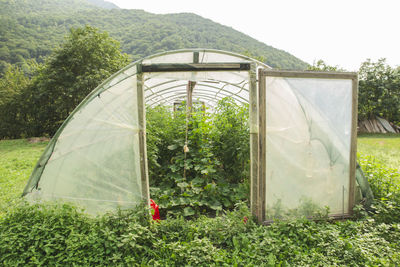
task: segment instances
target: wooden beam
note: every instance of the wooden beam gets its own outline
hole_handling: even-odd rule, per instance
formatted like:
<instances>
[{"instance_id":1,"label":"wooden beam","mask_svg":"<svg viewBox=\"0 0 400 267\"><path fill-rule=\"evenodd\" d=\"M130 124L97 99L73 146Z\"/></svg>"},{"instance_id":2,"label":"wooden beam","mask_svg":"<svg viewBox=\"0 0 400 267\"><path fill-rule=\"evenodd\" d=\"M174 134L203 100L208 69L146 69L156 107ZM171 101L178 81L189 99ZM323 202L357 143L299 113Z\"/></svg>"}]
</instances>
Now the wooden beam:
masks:
<instances>
[{"instance_id":1,"label":"wooden beam","mask_svg":"<svg viewBox=\"0 0 400 267\"><path fill-rule=\"evenodd\" d=\"M162 63L158 64L154 64L144 65L146 64L141 65L141 72L173 72L194 71L246 71L250 70L250 63L185 63L181 64L177 63L176 64L166 63Z\"/></svg>"},{"instance_id":2,"label":"wooden beam","mask_svg":"<svg viewBox=\"0 0 400 267\"><path fill-rule=\"evenodd\" d=\"M145 117L146 113L145 106L143 84L144 80L143 79L143 74L137 74L137 94L138 114L139 136L139 144L140 166L141 180L142 198L149 208L150 203L149 182L148 173L147 158L146 135L146 121Z\"/></svg>"},{"instance_id":3,"label":"wooden beam","mask_svg":"<svg viewBox=\"0 0 400 267\"><path fill-rule=\"evenodd\" d=\"M349 170L350 174L349 175L349 191L348 212L351 216L352 215L355 202L355 185L356 163L357 141L357 133L358 111L358 76L352 78L352 113L351 132L350 155Z\"/></svg>"},{"instance_id":4,"label":"wooden beam","mask_svg":"<svg viewBox=\"0 0 400 267\"><path fill-rule=\"evenodd\" d=\"M259 162L258 185L258 203L257 218L260 223L265 222L266 207L265 209L266 199L266 191L265 193L266 185L266 149L266 80L263 74L263 69L260 69L258 77L259 81L259 95L258 99L259 103L258 108L259 106L258 114L259 112L259 133L258 137L259 143Z\"/></svg>"},{"instance_id":5,"label":"wooden beam","mask_svg":"<svg viewBox=\"0 0 400 267\"><path fill-rule=\"evenodd\" d=\"M249 111L250 133L250 208L253 216L258 217L258 195L259 179L258 175L259 167L259 153L258 136L259 132L258 109L258 98L256 65L252 63L250 73L249 96Z\"/></svg>"},{"instance_id":6,"label":"wooden beam","mask_svg":"<svg viewBox=\"0 0 400 267\"><path fill-rule=\"evenodd\" d=\"M353 72L332 72L304 71L298 71L278 70L266 69L262 69L261 73L262 73L263 76L282 77L297 78L316 78L337 79L357 79L357 73Z\"/></svg>"}]
</instances>

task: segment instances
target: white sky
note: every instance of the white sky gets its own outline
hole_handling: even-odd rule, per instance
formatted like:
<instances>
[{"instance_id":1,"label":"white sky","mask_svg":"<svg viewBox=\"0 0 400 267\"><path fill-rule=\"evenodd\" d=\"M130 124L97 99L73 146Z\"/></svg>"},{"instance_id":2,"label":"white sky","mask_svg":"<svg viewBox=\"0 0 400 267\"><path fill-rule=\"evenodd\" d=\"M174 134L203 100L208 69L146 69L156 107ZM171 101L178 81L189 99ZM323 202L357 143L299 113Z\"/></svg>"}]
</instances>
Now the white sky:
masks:
<instances>
[{"instance_id":1,"label":"white sky","mask_svg":"<svg viewBox=\"0 0 400 267\"><path fill-rule=\"evenodd\" d=\"M338 65L350 71L357 70L362 62L369 58L376 60L384 57L391 66L400 66L400 0L283 0L248 0L244 1L230 0L202 0L198 1L182 0L108 0L122 8L131 9L140 9L157 14L191 12L219 23L231 27L271 46L284 50L305 61L312 64L314 60L323 59L328 65Z\"/></svg>"}]
</instances>

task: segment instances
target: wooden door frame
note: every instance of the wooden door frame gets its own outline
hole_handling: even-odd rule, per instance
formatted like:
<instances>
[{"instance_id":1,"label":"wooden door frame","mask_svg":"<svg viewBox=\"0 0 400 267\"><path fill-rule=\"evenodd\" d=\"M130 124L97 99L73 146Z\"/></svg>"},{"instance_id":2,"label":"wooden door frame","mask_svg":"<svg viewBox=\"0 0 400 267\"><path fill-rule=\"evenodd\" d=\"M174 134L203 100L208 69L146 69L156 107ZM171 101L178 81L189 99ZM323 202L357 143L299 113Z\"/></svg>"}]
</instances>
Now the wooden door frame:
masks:
<instances>
[{"instance_id":1,"label":"wooden door frame","mask_svg":"<svg viewBox=\"0 0 400 267\"><path fill-rule=\"evenodd\" d=\"M304 71L290 71L282 70L260 69L258 71L258 110L259 114L258 119L258 153L257 166L254 162L254 167L258 167L257 177L252 177L252 183L257 182L257 184L251 184L252 192L257 192L252 199L252 212L260 223L270 223L265 221L266 207L266 167L266 140L266 77L300 78L333 79L343 79L352 81L352 106L351 110L352 114L351 127L349 167L349 195L348 208L349 212L345 214L329 214L334 218L342 218L351 216L354 206L355 175L356 169L357 132L357 117L358 77L357 73L343 72L326 72Z\"/></svg>"}]
</instances>

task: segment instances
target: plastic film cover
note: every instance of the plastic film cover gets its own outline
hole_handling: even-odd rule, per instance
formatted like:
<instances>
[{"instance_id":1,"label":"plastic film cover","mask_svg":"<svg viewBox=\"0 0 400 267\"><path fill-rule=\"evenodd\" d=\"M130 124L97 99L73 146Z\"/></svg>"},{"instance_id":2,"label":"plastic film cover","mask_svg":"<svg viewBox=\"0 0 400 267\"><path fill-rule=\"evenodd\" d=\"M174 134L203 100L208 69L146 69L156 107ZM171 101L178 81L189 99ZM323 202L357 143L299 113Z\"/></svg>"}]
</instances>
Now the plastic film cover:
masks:
<instances>
[{"instance_id":1,"label":"plastic film cover","mask_svg":"<svg viewBox=\"0 0 400 267\"><path fill-rule=\"evenodd\" d=\"M232 97L237 103L248 103L249 99L249 71L234 71L230 72L222 71L210 71L208 72L170 72L148 73L144 73L144 87L146 104L151 106L159 104L170 105L177 101L181 101L186 99L186 88L189 81L197 81L193 91L193 99L199 100L210 106L214 106L217 101L225 97Z\"/></svg>"},{"instance_id":2,"label":"plastic film cover","mask_svg":"<svg viewBox=\"0 0 400 267\"><path fill-rule=\"evenodd\" d=\"M290 78L265 77L266 81L266 212L266 220L303 216L310 217L329 208L329 214L348 214L350 163L350 152L352 109L352 79Z\"/></svg>"},{"instance_id":3,"label":"plastic film cover","mask_svg":"<svg viewBox=\"0 0 400 267\"><path fill-rule=\"evenodd\" d=\"M112 87L98 95L72 117L59 136L52 153L43 172L38 185L38 189L27 195L28 198L38 198L48 200L53 199L74 202L85 208L87 212L94 214L114 209L118 206L122 208L132 207L141 202L141 183L139 149L137 104L136 75L115 83Z\"/></svg>"}]
</instances>

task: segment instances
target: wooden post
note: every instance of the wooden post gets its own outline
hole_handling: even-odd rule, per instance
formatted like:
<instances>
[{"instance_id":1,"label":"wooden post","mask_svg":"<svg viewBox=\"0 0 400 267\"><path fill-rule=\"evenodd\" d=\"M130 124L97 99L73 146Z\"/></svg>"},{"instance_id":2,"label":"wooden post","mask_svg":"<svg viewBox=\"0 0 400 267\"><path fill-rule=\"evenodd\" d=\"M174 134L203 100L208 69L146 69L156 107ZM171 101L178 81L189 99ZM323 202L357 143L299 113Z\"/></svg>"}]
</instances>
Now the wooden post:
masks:
<instances>
[{"instance_id":1,"label":"wooden post","mask_svg":"<svg viewBox=\"0 0 400 267\"><path fill-rule=\"evenodd\" d=\"M250 208L253 216L258 217L258 183L259 185L258 176L259 161L258 148L258 133L259 129L258 124L258 98L256 70L256 65L252 63L250 73L249 96L249 106L250 138Z\"/></svg>"},{"instance_id":2,"label":"wooden post","mask_svg":"<svg viewBox=\"0 0 400 267\"><path fill-rule=\"evenodd\" d=\"M138 114L139 136L139 142L140 164L141 180L142 194L142 198L147 205L149 208L150 202L149 185L147 159L146 136L146 121L145 117L146 113L144 98L143 81L143 74L138 72L137 77L137 94Z\"/></svg>"},{"instance_id":3,"label":"wooden post","mask_svg":"<svg viewBox=\"0 0 400 267\"><path fill-rule=\"evenodd\" d=\"M258 213L257 217L259 222L262 223L265 221L265 209L266 195L265 191L266 173L266 79L263 73L261 68L258 73L259 85L259 95L258 99L259 103L259 139L259 162L258 185Z\"/></svg>"},{"instance_id":4,"label":"wooden post","mask_svg":"<svg viewBox=\"0 0 400 267\"><path fill-rule=\"evenodd\" d=\"M355 202L354 198L355 186L356 161L357 141L357 133L358 111L358 78L356 74L352 79L352 120L351 127L350 160L350 169L349 192L349 199L348 203L349 215L352 215Z\"/></svg>"}]
</instances>

